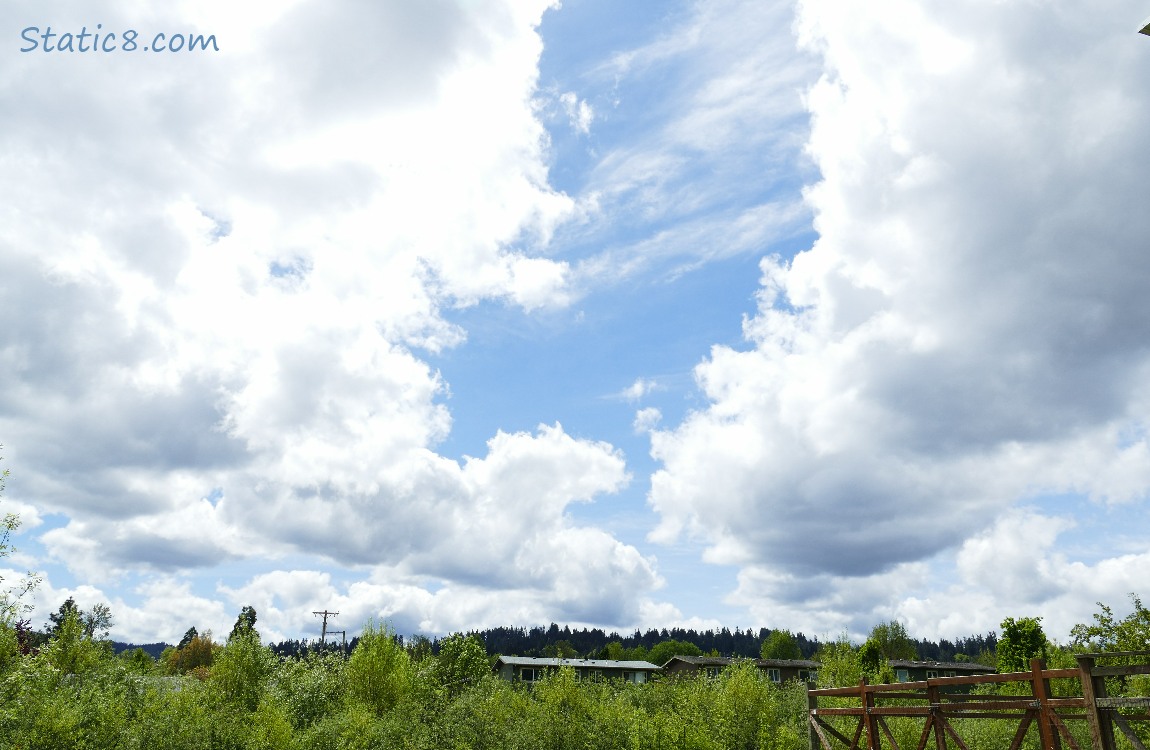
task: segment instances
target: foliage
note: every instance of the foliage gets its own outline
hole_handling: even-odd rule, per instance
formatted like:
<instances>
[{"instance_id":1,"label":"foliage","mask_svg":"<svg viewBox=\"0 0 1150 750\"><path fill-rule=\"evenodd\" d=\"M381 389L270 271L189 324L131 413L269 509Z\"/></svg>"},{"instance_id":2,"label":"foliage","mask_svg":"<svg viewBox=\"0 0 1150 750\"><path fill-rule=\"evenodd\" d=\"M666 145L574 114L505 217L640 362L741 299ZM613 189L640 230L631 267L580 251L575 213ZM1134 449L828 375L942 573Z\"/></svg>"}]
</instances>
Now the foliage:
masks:
<instances>
[{"instance_id":1,"label":"foliage","mask_svg":"<svg viewBox=\"0 0 1150 750\"><path fill-rule=\"evenodd\" d=\"M193 639L197 637L198 633L197 629L194 626L189 628L181 639L176 648L182 649L189 645Z\"/></svg>"},{"instance_id":2,"label":"foliage","mask_svg":"<svg viewBox=\"0 0 1150 750\"><path fill-rule=\"evenodd\" d=\"M820 664L818 671L818 687L839 687L857 685L865 673L857 651L852 645L844 631L837 640L824 643L814 657Z\"/></svg>"},{"instance_id":3,"label":"foliage","mask_svg":"<svg viewBox=\"0 0 1150 750\"><path fill-rule=\"evenodd\" d=\"M1110 607L1098 601L1100 612L1093 615L1093 624L1077 624L1071 631L1072 644L1077 647L1104 653L1139 651L1150 651L1150 611L1143 605L1139 596L1131 592L1130 597L1134 610L1123 619L1116 619ZM1150 695L1150 675L1137 675L1113 680L1109 690L1130 695L1145 696Z\"/></svg>"},{"instance_id":4,"label":"foliage","mask_svg":"<svg viewBox=\"0 0 1150 750\"><path fill-rule=\"evenodd\" d=\"M547 657L560 658L568 659L577 657L578 653L571 643L565 640L560 640L544 647L543 651L543 655Z\"/></svg>"},{"instance_id":5,"label":"foliage","mask_svg":"<svg viewBox=\"0 0 1150 750\"><path fill-rule=\"evenodd\" d=\"M774 630L763 640L759 658L766 659L802 659L802 654L794 635L788 630Z\"/></svg>"},{"instance_id":6,"label":"foliage","mask_svg":"<svg viewBox=\"0 0 1150 750\"><path fill-rule=\"evenodd\" d=\"M252 712L258 707L263 696L269 679L278 661L274 654L260 642L259 634L251 629L234 633L228 642L216 655L210 671L210 682L224 698Z\"/></svg>"},{"instance_id":7,"label":"foliage","mask_svg":"<svg viewBox=\"0 0 1150 750\"><path fill-rule=\"evenodd\" d=\"M1126 617L1120 620L1116 619L1111 608L1101 602L1097 603L1101 611L1093 615L1094 624L1076 624L1071 631L1071 641L1073 645L1100 652L1150 650L1150 611L1143 605L1139 596L1131 592L1130 597L1134 610Z\"/></svg>"},{"instance_id":8,"label":"foliage","mask_svg":"<svg viewBox=\"0 0 1150 750\"><path fill-rule=\"evenodd\" d=\"M1008 617L1002 621L1001 627L1002 633L997 645L997 666L999 673L1019 672L1030 670L1029 661L1034 658L1047 658L1047 638L1041 626L1041 618L1026 617L1017 619Z\"/></svg>"},{"instance_id":9,"label":"foliage","mask_svg":"<svg viewBox=\"0 0 1150 750\"><path fill-rule=\"evenodd\" d=\"M421 635L415 635L405 646L410 660L414 663L419 663L434 655L434 649L431 640L425 636Z\"/></svg>"},{"instance_id":10,"label":"foliage","mask_svg":"<svg viewBox=\"0 0 1150 750\"><path fill-rule=\"evenodd\" d=\"M216 655L221 647L213 641L211 631L207 631L202 635L196 634L185 644L178 648L166 649L160 659L161 664L169 674L185 674L198 669L205 670L213 664Z\"/></svg>"},{"instance_id":11,"label":"foliage","mask_svg":"<svg viewBox=\"0 0 1150 750\"><path fill-rule=\"evenodd\" d=\"M33 607L29 604L21 601L23 597L35 589L42 579L30 571L24 579L11 588L0 588L0 628L11 628L19 616L30 612ZM10 544L11 535L17 531L21 524L19 516L13 513L8 513L0 517L0 559L7 557L16 551ZM0 493L3 492L9 473L7 468L0 473ZM0 575L0 585L5 580Z\"/></svg>"},{"instance_id":12,"label":"foliage","mask_svg":"<svg viewBox=\"0 0 1150 750\"><path fill-rule=\"evenodd\" d=\"M439 685L451 696L459 695L467 686L477 684L491 672L484 646L476 636L457 633L442 641L434 672Z\"/></svg>"},{"instance_id":13,"label":"foliage","mask_svg":"<svg viewBox=\"0 0 1150 750\"><path fill-rule=\"evenodd\" d=\"M284 708L291 724L297 731L313 726L326 716L338 712L345 696L345 673L346 660L334 653L320 654L312 653L299 660L286 660L279 665L271 679L270 689L275 698Z\"/></svg>"},{"instance_id":14,"label":"foliage","mask_svg":"<svg viewBox=\"0 0 1150 750\"><path fill-rule=\"evenodd\" d=\"M807 746L807 699L804 685L797 681L777 686L749 660L736 663L717 677L688 677L633 684L615 680L580 680L572 669L557 670L533 685L509 683L489 674L477 636L456 634L440 641L438 656L425 655L418 666L388 628L370 622L351 656L313 653L281 662L253 631L233 637L224 647L213 644L209 633L191 635L181 648L169 649L164 664L198 652L215 658L184 673L156 674L137 650L115 657L108 646L85 631L79 613L72 611L42 653L14 653L0 669L0 748L79 748L117 750L271 750L350 750L378 748L505 750L804 750ZM844 637L823 646L822 684L857 685L867 648L857 649ZM1009 745L1014 729L987 722L959 729L971 750L991 750ZM894 719L888 723L901 748L916 745L922 725ZM1050 652L1059 664L1074 657L1067 649ZM1037 746L1030 736L1022 747L1032 750ZM882 654L873 641L868 650Z\"/></svg>"},{"instance_id":15,"label":"foliage","mask_svg":"<svg viewBox=\"0 0 1150 750\"><path fill-rule=\"evenodd\" d=\"M50 637L59 631L67 617L74 614L88 637L106 639L113 624L113 618L109 605L102 603L96 603L90 610L86 611L78 607L73 597L69 597L61 605L55 613L49 614L49 620L48 633Z\"/></svg>"},{"instance_id":16,"label":"foliage","mask_svg":"<svg viewBox=\"0 0 1150 750\"><path fill-rule=\"evenodd\" d=\"M42 652L42 656L62 675L81 675L90 672L106 657L111 656L112 652L110 643L96 640L82 621L82 616L78 610L73 610L67 612L46 647Z\"/></svg>"},{"instance_id":17,"label":"foliage","mask_svg":"<svg viewBox=\"0 0 1150 750\"><path fill-rule=\"evenodd\" d=\"M872 683L890 683L895 681L895 674L888 660L879 644L873 639L869 639L858 649L857 656L859 665L864 676Z\"/></svg>"},{"instance_id":18,"label":"foliage","mask_svg":"<svg viewBox=\"0 0 1150 750\"><path fill-rule=\"evenodd\" d=\"M879 623L872 629L868 639L877 646L886 660L913 660L918 658L917 650L904 625L895 619L891 621Z\"/></svg>"},{"instance_id":19,"label":"foliage","mask_svg":"<svg viewBox=\"0 0 1150 750\"><path fill-rule=\"evenodd\" d=\"M360 701L380 715L388 711L409 694L412 688L413 672L408 654L397 641L392 630L386 626L378 626L370 620L366 625L358 643L350 657L345 671L348 691L351 697Z\"/></svg>"},{"instance_id":20,"label":"foliage","mask_svg":"<svg viewBox=\"0 0 1150 750\"><path fill-rule=\"evenodd\" d=\"M647 657L647 661L658 666L662 666L673 657L678 655L687 656L700 656L703 652L699 647L691 643L672 639L661 642L649 650Z\"/></svg>"},{"instance_id":21,"label":"foliage","mask_svg":"<svg viewBox=\"0 0 1150 750\"><path fill-rule=\"evenodd\" d=\"M146 675L155 672L156 666L155 660L142 648L137 648L130 651L123 652L120 657L124 662L128 669L139 674Z\"/></svg>"},{"instance_id":22,"label":"foliage","mask_svg":"<svg viewBox=\"0 0 1150 750\"><path fill-rule=\"evenodd\" d=\"M255 632L255 624L257 617L255 609L249 605L245 605L242 609L238 616L233 628L228 637L229 642L235 638L245 637L249 634Z\"/></svg>"}]
</instances>

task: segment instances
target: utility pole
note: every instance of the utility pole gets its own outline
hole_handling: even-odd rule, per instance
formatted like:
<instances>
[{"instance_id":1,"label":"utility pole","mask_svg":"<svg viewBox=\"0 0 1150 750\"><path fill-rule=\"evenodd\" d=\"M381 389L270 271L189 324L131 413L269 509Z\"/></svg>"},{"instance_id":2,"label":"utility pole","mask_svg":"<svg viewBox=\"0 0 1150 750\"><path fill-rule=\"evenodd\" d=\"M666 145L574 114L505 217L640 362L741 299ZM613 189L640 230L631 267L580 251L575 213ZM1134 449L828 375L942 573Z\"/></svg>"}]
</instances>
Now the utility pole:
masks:
<instances>
[{"instance_id":1,"label":"utility pole","mask_svg":"<svg viewBox=\"0 0 1150 750\"><path fill-rule=\"evenodd\" d=\"M339 614L338 612L331 612L326 610L322 611L313 611L313 615L320 616L322 617L321 643L321 650L325 643L327 630L327 621L329 616L333 617Z\"/></svg>"}]
</instances>

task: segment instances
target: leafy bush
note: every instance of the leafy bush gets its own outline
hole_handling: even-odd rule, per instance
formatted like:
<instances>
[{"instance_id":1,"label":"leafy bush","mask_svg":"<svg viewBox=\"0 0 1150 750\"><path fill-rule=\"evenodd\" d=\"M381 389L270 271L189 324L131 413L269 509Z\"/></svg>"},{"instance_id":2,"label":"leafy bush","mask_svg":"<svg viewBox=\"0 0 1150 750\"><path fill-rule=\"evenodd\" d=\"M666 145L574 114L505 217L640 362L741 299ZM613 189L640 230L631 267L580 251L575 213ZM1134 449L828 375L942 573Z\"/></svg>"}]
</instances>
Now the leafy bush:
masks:
<instances>
[{"instance_id":1,"label":"leafy bush","mask_svg":"<svg viewBox=\"0 0 1150 750\"><path fill-rule=\"evenodd\" d=\"M348 693L375 711L379 716L391 709L411 692L413 675L409 657L387 626L376 626L374 622L369 621L349 659L345 672Z\"/></svg>"},{"instance_id":2,"label":"leafy bush","mask_svg":"<svg viewBox=\"0 0 1150 750\"><path fill-rule=\"evenodd\" d=\"M341 707L345 694L345 673L346 662L339 654L330 653L321 655L312 653L299 660L287 660L278 666L270 682L271 691L286 711L292 726L297 730L309 727L321 720L324 716L337 712Z\"/></svg>"},{"instance_id":3,"label":"leafy bush","mask_svg":"<svg viewBox=\"0 0 1150 750\"><path fill-rule=\"evenodd\" d=\"M211 668L209 681L227 700L254 712L263 697L268 681L279 661L272 651L261 644L258 634L253 629L235 635L218 653Z\"/></svg>"}]
</instances>

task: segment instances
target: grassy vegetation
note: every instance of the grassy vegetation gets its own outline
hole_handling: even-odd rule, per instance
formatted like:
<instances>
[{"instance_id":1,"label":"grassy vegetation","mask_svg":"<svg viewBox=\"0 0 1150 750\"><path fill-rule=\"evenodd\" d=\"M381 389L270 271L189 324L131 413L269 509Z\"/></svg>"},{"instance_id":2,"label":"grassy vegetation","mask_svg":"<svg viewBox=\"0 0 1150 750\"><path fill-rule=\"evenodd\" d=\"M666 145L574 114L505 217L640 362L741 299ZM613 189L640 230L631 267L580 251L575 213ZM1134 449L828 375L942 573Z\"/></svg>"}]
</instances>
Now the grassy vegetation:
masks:
<instances>
[{"instance_id":1,"label":"grassy vegetation","mask_svg":"<svg viewBox=\"0 0 1150 750\"><path fill-rule=\"evenodd\" d=\"M311 750L373 748L565 749L766 748L773 750L805 750L805 688L800 684L774 685L750 664L732 668L718 679L662 680L639 686L615 681L580 682L570 670L560 670L532 687L507 683L488 674L486 661L450 665L431 655L416 661L382 628L372 625L348 660L330 653L297 660L278 660L254 633L240 633L215 648L210 664L197 663L181 673L178 659L155 662L138 652L114 656L107 643L87 634L76 617L70 617L39 653L8 652L0 662L0 748L136 750L296 748Z\"/></svg>"}]
</instances>

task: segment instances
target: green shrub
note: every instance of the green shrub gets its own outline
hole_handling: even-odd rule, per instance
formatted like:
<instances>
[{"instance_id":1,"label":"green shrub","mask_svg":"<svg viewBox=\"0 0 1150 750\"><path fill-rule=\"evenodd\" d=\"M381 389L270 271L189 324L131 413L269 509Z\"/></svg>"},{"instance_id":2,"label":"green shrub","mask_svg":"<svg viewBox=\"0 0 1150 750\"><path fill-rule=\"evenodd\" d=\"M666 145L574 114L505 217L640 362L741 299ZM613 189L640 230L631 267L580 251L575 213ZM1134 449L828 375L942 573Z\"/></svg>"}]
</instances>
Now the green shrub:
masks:
<instances>
[{"instance_id":1,"label":"green shrub","mask_svg":"<svg viewBox=\"0 0 1150 750\"><path fill-rule=\"evenodd\" d=\"M286 660L278 666L271 680L271 690L284 708L293 727L298 730L311 726L324 717L340 710L345 694L345 672L346 662L339 654L329 653L324 655L310 654L299 660Z\"/></svg>"},{"instance_id":2,"label":"green shrub","mask_svg":"<svg viewBox=\"0 0 1150 750\"><path fill-rule=\"evenodd\" d=\"M377 627L374 622L368 621L356 647L350 657L345 672L348 693L351 697L364 703L379 715L384 714L411 693L413 676L411 664L407 653L396 640L392 631L386 626Z\"/></svg>"}]
</instances>

